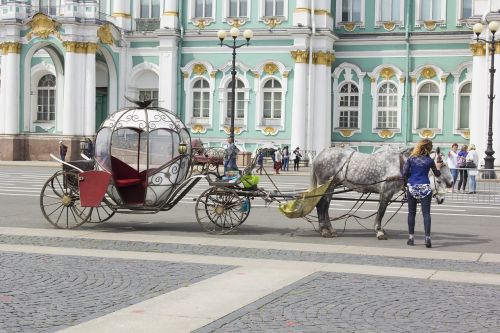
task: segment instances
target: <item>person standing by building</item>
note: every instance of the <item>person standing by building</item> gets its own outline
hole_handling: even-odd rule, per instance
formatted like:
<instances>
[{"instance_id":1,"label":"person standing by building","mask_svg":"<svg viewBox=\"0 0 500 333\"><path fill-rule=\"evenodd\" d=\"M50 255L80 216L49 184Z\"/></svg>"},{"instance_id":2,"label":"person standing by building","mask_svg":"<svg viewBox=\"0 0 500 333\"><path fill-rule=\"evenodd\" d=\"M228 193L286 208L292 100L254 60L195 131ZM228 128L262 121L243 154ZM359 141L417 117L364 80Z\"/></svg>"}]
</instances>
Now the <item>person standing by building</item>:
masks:
<instances>
[{"instance_id":1,"label":"person standing by building","mask_svg":"<svg viewBox=\"0 0 500 333\"><path fill-rule=\"evenodd\" d=\"M417 201L420 200L424 222L425 236L425 244L428 249L432 247L430 234L431 230L431 220L430 209L432 198L432 191L429 178L429 172L431 169L437 178L441 175L440 170L442 163L436 163L429 155L432 149L432 141L428 139L423 139L417 144L410 157L405 163L403 169L403 176L407 179L408 215L408 223L409 237L406 245L414 246L414 233Z\"/></svg>"},{"instance_id":2,"label":"person standing by building","mask_svg":"<svg viewBox=\"0 0 500 333\"><path fill-rule=\"evenodd\" d=\"M225 173L230 170L238 170L237 164L236 162L237 154L239 151L234 142L234 138L230 137L227 140L228 143L225 149L224 158L224 173Z\"/></svg>"},{"instance_id":3,"label":"person standing by building","mask_svg":"<svg viewBox=\"0 0 500 333\"><path fill-rule=\"evenodd\" d=\"M293 152L294 167L294 171L299 171L299 165L300 161L302 158L302 156L300 152L300 148L298 147L297 146Z\"/></svg>"},{"instance_id":4,"label":"person standing by building","mask_svg":"<svg viewBox=\"0 0 500 333\"><path fill-rule=\"evenodd\" d=\"M59 141L59 149L60 159L63 161L65 161L65 158L67 153L68 147L62 142L64 141Z\"/></svg>"},{"instance_id":5,"label":"person standing by building","mask_svg":"<svg viewBox=\"0 0 500 333\"><path fill-rule=\"evenodd\" d=\"M290 154L288 146L285 146L283 150L282 151L283 157L282 166L281 170L284 171L289 171L289 166Z\"/></svg>"},{"instance_id":6,"label":"person standing by building","mask_svg":"<svg viewBox=\"0 0 500 333\"><path fill-rule=\"evenodd\" d=\"M468 175L469 181L469 194L476 194L476 176L478 173L478 169L477 171L479 159L474 143L469 146L469 150L466 159L466 166L469 176Z\"/></svg>"},{"instance_id":7,"label":"person standing by building","mask_svg":"<svg viewBox=\"0 0 500 333\"><path fill-rule=\"evenodd\" d=\"M457 162L458 156L457 152L458 148L458 144L457 143L453 143L451 149L448 153L448 157L447 164L450 169L453 179L453 185L452 190L453 192L458 176Z\"/></svg>"},{"instance_id":8,"label":"person standing by building","mask_svg":"<svg viewBox=\"0 0 500 333\"><path fill-rule=\"evenodd\" d=\"M465 192L465 190L467 183L468 173L466 167L466 160L468 152L468 148L467 145L463 145L458 153L457 160L457 165L459 172L459 176L460 176L458 184L458 192L460 192L463 184L463 192Z\"/></svg>"}]
</instances>

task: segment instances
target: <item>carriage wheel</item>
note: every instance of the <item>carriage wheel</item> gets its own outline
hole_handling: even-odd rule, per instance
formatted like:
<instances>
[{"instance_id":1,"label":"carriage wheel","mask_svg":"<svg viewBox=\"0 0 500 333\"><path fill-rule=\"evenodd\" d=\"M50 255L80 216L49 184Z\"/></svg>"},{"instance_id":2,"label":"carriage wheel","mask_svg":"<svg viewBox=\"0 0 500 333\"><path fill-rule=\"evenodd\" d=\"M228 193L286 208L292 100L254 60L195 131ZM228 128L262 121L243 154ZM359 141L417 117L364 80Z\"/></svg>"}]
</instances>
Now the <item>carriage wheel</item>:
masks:
<instances>
[{"instance_id":1,"label":"carriage wheel","mask_svg":"<svg viewBox=\"0 0 500 333\"><path fill-rule=\"evenodd\" d=\"M86 222L89 218L93 209L80 206L80 196L78 184L78 174L75 172L59 171L54 174L44 185L41 191L40 198L40 206L43 214L48 221L57 228L68 229L76 228Z\"/></svg>"},{"instance_id":2,"label":"carriage wheel","mask_svg":"<svg viewBox=\"0 0 500 333\"><path fill-rule=\"evenodd\" d=\"M248 198L240 198L234 190L217 188L213 187L208 189L201 194L196 203L195 212L197 220L204 230L213 233L223 234L228 233L243 223L248 216L250 211L250 202Z\"/></svg>"},{"instance_id":3,"label":"carriage wheel","mask_svg":"<svg viewBox=\"0 0 500 333\"><path fill-rule=\"evenodd\" d=\"M116 212L117 211L111 208L112 204L105 196L101 202L98 207L93 207L89 218L86 222L89 223L102 223L110 219Z\"/></svg>"}]
</instances>

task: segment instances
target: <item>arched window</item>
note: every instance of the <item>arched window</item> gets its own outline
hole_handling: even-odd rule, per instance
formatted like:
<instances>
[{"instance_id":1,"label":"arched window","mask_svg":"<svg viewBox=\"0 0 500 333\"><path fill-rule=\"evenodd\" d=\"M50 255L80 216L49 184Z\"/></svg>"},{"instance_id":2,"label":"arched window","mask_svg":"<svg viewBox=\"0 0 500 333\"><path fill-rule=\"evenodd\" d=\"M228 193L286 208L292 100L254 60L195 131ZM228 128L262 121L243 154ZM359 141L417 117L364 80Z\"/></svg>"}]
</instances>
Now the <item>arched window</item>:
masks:
<instances>
[{"instance_id":1,"label":"arched window","mask_svg":"<svg viewBox=\"0 0 500 333\"><path fill-rule=\"evenodd\" d=\"M358 128L359 108L359 91L356 85L352 83L347 83L341 86L339 96L340 97L339 104L339 128Z\"/></svg>"},{"instance_id":2,"label":"arched window","mask_svg":"<svg viewBox=\"0 0 500 333\"><path fill-rule=\"evenodd\" d=\"M380 86L378 91L377 112L377 128L398 128L398 93L396 85L392 83L385 83Z\"/></svg>"},{"instance_id":3,"label":"arched window","mask_svg":"<svg viewBox=\"0 0 500 333\"><path fill-rule=\"evenodd\" d=\"M37 105L37 121L50 121L55 120L55 100L56 84L56 80L55 76L51 74L47 74L40 79L38 84Z\"/></svg>"},{"instance_id":4,"label":"arched window","mask_svg":"<svg viewBox=\"0 0 500 333\"><path fill-rule=\"evenodd\" d=\"M418 124L417 128L438 128L439 102L439 89L437 85L433 83L426 83L418 90Z\"/></svg>"},{"instance_id":5,"label":"arched window","mask_svg":"<svg viewBox=\"0 0 500 333\"><path fill-rule=\"evenodd\" d=\"M208 82L204 79L199 79L194 83L192 92L193 96L192 103L192 117L199 118L208 118L210 114L210 87Z\"/></svg>"},{"instance_id":6,"label":"arched window","mask_svg":"<svg viewBox=\"0 0 500 333\"><path fill-rule=\"evenodd\" d=\"M263 115L264 119L280 119L282 116L282 102L283 98L282 85L277 79L271 79L264 83L263 90Z\"/></svg>"},{"instance_id":7,"label":"arched window","mask_svg":"<svg viewBox=\"0 0 500 333\"><path fill-rule=\"evenodd\" d=\"M471 84L472 83L468 83L464 85L463 85L459 92L460 96L460 100L459 121L459 129L469 129L470 109Z\"/></svg>"},{"instance_id":8,"label":"arched window","mask_svg":"<svg viewBox=\"0 0 500 333\"><path fill-rule=\"evenodd\" d=\"M244 90L245 86L241 80L236 80L235 93L235 119L243 119L245 116L245 92ZM232 81L229 81L227 88L227 107L226 111L227 119L230 119L232 114L232 94L231 90L232 86Z\"/></svg>"}]
</instances>

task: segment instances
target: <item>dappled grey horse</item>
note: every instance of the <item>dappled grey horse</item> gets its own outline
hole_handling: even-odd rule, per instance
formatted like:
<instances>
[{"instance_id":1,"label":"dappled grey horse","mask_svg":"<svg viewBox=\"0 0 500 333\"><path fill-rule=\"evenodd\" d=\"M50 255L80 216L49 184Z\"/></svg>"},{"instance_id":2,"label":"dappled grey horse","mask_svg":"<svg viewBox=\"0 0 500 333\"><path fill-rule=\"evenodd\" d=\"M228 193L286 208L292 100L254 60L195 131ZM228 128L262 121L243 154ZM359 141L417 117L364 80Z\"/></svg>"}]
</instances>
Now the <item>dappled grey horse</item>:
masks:
<instances>
[{"instance_id":1,"label":"dappled grey horse","mask_svg":"<svg viewBox=\"0 0 500 333\"><path fill-rule=\"evenodd\" d=\"M372 154L359 153L350 148L325 148L314 160L311 181L311 185L315 187L326 182L333 177L333 185L338 186L344 186L349 189L362 193L378 193L380 196L378 209L375 220L374 227L378 239L386 239L385 232L382 228L381 222L387 207L394 195L402 190L405 185L401 174L404 163L411 153L411 149L398 152L385 149ZM319 221L319 231L323 237L336 237L336 232L331 224L328 212L332 194L323 196L316 207ZM451 188L453 179L449 168L443 163L440 177L434 177L432 170L430 174L431 186L435 191L444 192L443 187ZM437 161L442 162L442 157L438 149L437 153L432 155ZM437 198L438 201L442 202L443 198Z\"/></svg>"}]
</instances>

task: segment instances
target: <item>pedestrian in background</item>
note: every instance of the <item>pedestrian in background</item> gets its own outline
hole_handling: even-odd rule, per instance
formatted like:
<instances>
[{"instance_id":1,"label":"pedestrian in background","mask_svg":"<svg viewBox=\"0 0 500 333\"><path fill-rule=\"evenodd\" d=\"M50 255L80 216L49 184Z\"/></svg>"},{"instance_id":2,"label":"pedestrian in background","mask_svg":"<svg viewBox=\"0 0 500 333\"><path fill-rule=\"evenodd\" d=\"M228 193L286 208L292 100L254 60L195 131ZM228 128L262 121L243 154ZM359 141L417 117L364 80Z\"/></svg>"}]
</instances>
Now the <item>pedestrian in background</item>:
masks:
<instances>
[{"instance_id":1,"label":"pedestrian in background","mask_svg":"<svg viewBox=\"0 0 500 333\"><path fill-rule=\"evenodd\" d=\"M302 156L300 152L300 148L298 147L297 146L293 152L294 167L294 171L299 171L299 165L300 161L302 158Z\"/></svg>"},{"instance_id":2,"label":"pedestrian in background","mask_svg":"<svg viewBox=\"0 0 500 333\"><path fill-rule=\"evenodd\" d=\"M465 193L466 184L467 184L468 173L466 167L466 160L468 152L468 148L467 145L463 145L457 155L457 165L459 172L459 176L460 176L458 184L458 192L461 192L461 188L463 184L463 192Z\"/></svg>"},{"instance_id":3,"label":"pedestrian in background","mask_svg":"<svg viewBox=\"0 0 500 333\"><path fill-rule=\"evenodd\" d=\"M230 137L227 140L228 143L225 149L224 154L224 173L225 173L230 170L238 170L237 164L236 162L237 154L239 151L234 142L234 138Z\"/></svg>"},{"instance_id":4,"label":"pedestrian in background","mask_svg":"<svg viewBox=\"0 0 500 333\"><path fill-rule=\"evenodd\" d=\"M59 149L60 159L63 161L65 161L65 158L67 153L68 147L62 142L64 141L59 141Z\"/></svg>"},{"instance_id":5,"label":"pedestrian in background","mask_svg":"<svg viewBox=\"0 0 500 333\"><path fill-rule=\"evenodd\" d=\"M478 170L477 169L479 160L475 145L471 144L469 147L469 150L466 159L466 167L469 174L468 179L469 177L469 194L476 194L476 175L478 174Z\"/></svg>"},{"instance_id":6,"label":"pedestrian in background","mask_svg":"<svg viewBox=\"0 0 500 333\"><path fill-rule=\"evenodd\" d=\"M428 139L423 139L417 144L410 157L405 163L403 169L403 176L407 179L408 217L408 223L409 237L406 245L414 246L414 233L417 201L420 200L424 222L425 238L425 244L428 249L432 247L430 234L431 230L431 220L430 209L432 198L432 191L429 178L429 172L431 169L437 178L441 175L440 169L443 163L436 163L429 155L432 149L432 141Z\"/></svg>"},{"instance_id":7,"label":"pedestrian in background","mask_svg":"<svg viewBox=\"0 0 500 333\"><path fill-rule=\"evenodd\" d=\"M257 166L258 164L257 172L260 172L260 175L262 175L263 166L264 158L264 154L262 150L259 150L257 157Z\"/></svg>"},{"instance_id":8,"label":"pedestrian in background","mask_svg":"<svg viewBox=\"0 0 500 333\"><path fill-rule=\"evenodd\" d=\"M282 156L281 148L279 148L279 149L275 151L275 157L274 168L276 172L276 174L279 174L280 168L281 170L282 158L283 154Z\"/></svg>"},{"instance_id":9,"label":"pedestrian in background","mask_svg":"<svg viewBox=\"0 0 500 333\"><path fill-rule=\"evenodd\" d=\"M451 149L448 153L448 155L447 164L450 169L453 179L453 184L452 191L454 191L454 189L458 175L457 162L458 156L457 152L458 148L458 144L457 143L453 143Z\"/></svg>"},{"instance_id":10,"label":"pedestrian in background","mask_svg":"<svg viewBox=\"0 0 500 333\"><path fill-rule=\"evenodd\" d=\"M289 165L290 155L288 146L285 146L282 152L283 157L281 170L284 171L289 171Z\"/></svg>"}]
</instances>

